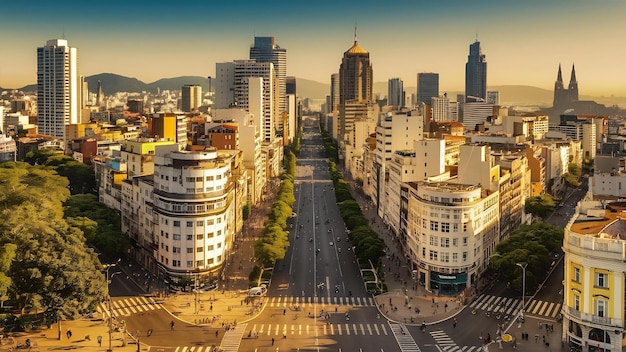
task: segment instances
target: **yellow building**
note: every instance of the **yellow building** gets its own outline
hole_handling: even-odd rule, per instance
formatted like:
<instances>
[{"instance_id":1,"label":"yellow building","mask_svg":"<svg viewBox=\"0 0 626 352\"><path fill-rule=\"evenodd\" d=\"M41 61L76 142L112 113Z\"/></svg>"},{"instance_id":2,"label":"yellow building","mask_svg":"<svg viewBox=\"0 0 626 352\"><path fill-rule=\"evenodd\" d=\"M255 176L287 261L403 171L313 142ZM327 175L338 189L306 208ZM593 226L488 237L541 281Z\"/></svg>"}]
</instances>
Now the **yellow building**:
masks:
<instances>
[{"instance_id":1,"label":"yellow building","mask_svg":"<svg viewBox=\"0 0 626 352\"><path fill-rule=\"evenodd\" d=\"M577 213L565 229L563 249L565 254L563 318L563 341L582 347L584 351L622 351L623 344L625 306L626 236L626 203L613 203L606 206L596 201L581 201L577 209Z\"/></svg>"}]
</instances>

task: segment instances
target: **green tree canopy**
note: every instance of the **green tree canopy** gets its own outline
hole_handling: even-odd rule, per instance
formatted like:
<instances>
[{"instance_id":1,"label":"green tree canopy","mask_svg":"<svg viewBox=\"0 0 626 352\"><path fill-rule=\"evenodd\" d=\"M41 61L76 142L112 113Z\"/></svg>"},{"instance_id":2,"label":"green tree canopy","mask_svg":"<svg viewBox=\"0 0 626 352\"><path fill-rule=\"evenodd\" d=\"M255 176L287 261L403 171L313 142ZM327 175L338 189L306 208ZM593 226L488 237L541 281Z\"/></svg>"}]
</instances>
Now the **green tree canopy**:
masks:
<instances>
[{"instance_id":1,"label":"green tree canopy","mask_svg":"<svg viewBox=\"0 0 626 352\"><path fill-rule=\"evenodd\" d=\"M549 194L545 194L540 196L527 198L525 206L525 211L541 218L544 219L551 214L554 210L554 200Z\"/></svg>"},{"instance_id":2,"label":"green tree canopy","mask_svg":"<svg viewBox=\"0 0 626 352\"><path fill-rule=\"evenodd\" d=\"M0 290L5 290L13 304L23 310L43 310L51 320L58 318L71 319L82 313L93 312L106 294L106 285L100 264L95 254L87 248L83 234L78 228L70 226L64 219L62 203L69 197L68 182L66 178L60 176L53 170L48 170L23 163L5 163L0 166L0 249L2 256L0 263Z\"/></svg>"}]
</instances>

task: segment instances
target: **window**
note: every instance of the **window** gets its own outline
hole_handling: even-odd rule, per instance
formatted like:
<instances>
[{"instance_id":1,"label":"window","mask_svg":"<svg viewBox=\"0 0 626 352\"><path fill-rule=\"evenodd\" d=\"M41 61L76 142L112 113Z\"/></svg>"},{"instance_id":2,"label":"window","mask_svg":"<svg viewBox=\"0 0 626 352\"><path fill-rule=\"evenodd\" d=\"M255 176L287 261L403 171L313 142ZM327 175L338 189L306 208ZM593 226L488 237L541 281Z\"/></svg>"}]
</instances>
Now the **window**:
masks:
<instances>
[{"instance_id":1,"label":"window","mask_svg":"<svg viewBox=\"0 0 626 352\"><path fill-rule=\"evenodd\" d=\"M179 260L173 260L172 265L175 267L180 267L181 263L181 261Z\"/></svg>"},{"instance_id":2,"label":"window","mask_svg":"<svg viewBox=\"0 0 626 352\"><path fill-rule=\"evenodd\" d=\"M462 255L462 260L463 262L467 262L468 252L463 252Z\"/></svg>"},{"instance_id":3,"label":"window","mask_svg":"<svg viewBox=\"0 0 626 352\"><path fill-rule=\"evenodd\" d=\"M459 228L458 223L454 223L453 226L453 232L458 232Z\"/></svg>"},{"instance_id":4,"label":"window","mask_svg":"<svg viewBox=\"0 0 626 352\"><path fill-rule=\"evenodd\" d=\"M422 249L422 257L425 258L426 256L426 249L424 246Z\"/></svg>"},{"instance_id":5,"label":"window","mask_svg":"<svg viewBox=\"0 0 626 352\"><path fill-rule=\"evenodd\" d=\"M467 246L468 244L468 237L463 237L463 246Z\"/></svg>"},{"instance_id":6,"label":"window","mask_svg":"<svg viewBox=\"0 0 626 352\"><path fill-rule=\"evenodd\" d=\"M595 310L596 308L596 315L600 317L605 317L607 303L606 300L600 299L596 299Z\"/></svg>"},{"instance_id":7,"label":"window","mask_svg":"<svg viewBox=\"0 0 626 352\"><path fill-rule=\"evenodd\" d=\"M193 235L191 234L187 234L187 239L188 241L193 240Z\"/></svg>"},{"instance_id":8,"label":"window","mask_svg":"<svg viewBox=\"0 0 626 352\"><path fill-rule=\"evenodd\" d=\"M427 229L427 220L423 220L422 223L424 229Z\"/></svg>"},{"instance_id":9,"label":"window","mask_svg":"<svg viewBox=\"0 0 626 352\"><path fill-rule=\"evenodd\" d=\"M211 258L207 259L207 265L212 265L214 262L214 258Z\"/></svg>"},{"instance_id":10,"label":"window","mask_svg":"<svg viewBox=\"0 0 626 352\"><path fill-rule=\"evenodd\" d=\"M187 221L186 224L187 227L193 227L193 221Z\"/></svg>"},{"instance_id":11,"label":"window","mask_svg":"<svg viewBox=\"0 0 626 352\"><path fill-rule=\"evenodd\" d=\"M458 238L453 238L452 243L453 247L458 247Z\"/></svg>"},{"instance_id":12,"label":"window","mask_svg":"<svg viewBox=\"0 0 626 352\"><path fill-rule=\"evenodd\" d=\"M189 268L193 267L193 261L187 261L187 265L185 265Z\"/></svg>"},{"instance_id":13,"label":"window","mask_svg":"<svg viewBox=\"0 0 626 352\"><path fill-rule=\"evenodd\" d=\"M463 232L466 232L467 230L467 224L469 223L466 222L464 223L463 224Z\"/></svg>"},{"instance_id":14,"label":"window","mask_svg":"<svg viewBox=\"0 0 626 352\"><path fill-rule=\"evenodd\" d=\"M207 181L213 181L214 179L214 177L212 176L207 176Z\"/></svg>"},{"instance_id":15,"label":"window","mask_svg":"<svg viewBox=\"0 0 626 352\"><path fill-rule=\"evenodd\" d=\"M220 236L222 234L222 230L218 230L217 232L217 236Z\"/></svg>"},{"instance_id":16,"label":"window","mask_svg":"<svg viewBox=\"0 0 626 352\"><path fill-rule=\"evenodd\" d=\"M200 227L204 225L204 221L202 220L196 222L196 226Z\"/></svg>"},{"instance_id":17,"label":"window","mask_svg":"<svg viewBox=\"0 0 626 352\"><path fill-rule=\"evenodd\" d=\"M450 223L445 223L445 222L440 225L442 225L441 227L441 231L447 233L451 232L450 231Z\"/></svg>"},{"instance_id":18,"label":"window","mask_svg":"<svg viewBox=\"0 0 626 352\"><path fill-rule=\"evenodd\" d=\"M173 176L172 180L175 182L177 182L178 177L174 176Z\"/></svg>"},{"instance_id":19,"label":"window","mask_svg":"<svg viewBox=\"0 0 626 352\"><path fill-rule=\"evenodd\" d=\"M173 226L176 227L180 227L180 221L175 220L174 222L173 220Z\"/></svg>"},{"instance_id":20,"label":"window","mask_svg":"<svg viewBox=\"0 0 626 352\"><path fill-rule=\"evenodd\" d=\"M203 252L203 247L197 247L196 250L196 252L200 253Z\"/></svg>"},{"instance_id":21,"label":"window","mask_svg":"<svg viewBox=\"0 0 626 352\"><path fill-rule=\"evenodd\" d=\"M196 234L196 239L198 240L202 240L204 238L203 234Z\"/></svg>"},{"instance_id":22,"label":"window","mask_svg":"<svg viewBox=\"0 0 626 352\"><path fill-rule=\"evenodd\" d=\"M446 237L442 237L441 242L441 247L449 248L450 246L450 239Z\"/></svg>"},{"instance_id":23,"label":"window","mask_svg":"<svg viewBox=\"0 0 626 352\"><path fill-rule=\"evenodd\" d=\"M574 270L573 277L573 281L579 283L580 283L580 268L575 267Z\"/></svg>"},{"instance_id":24,"label":"window","mask_svg":"<svg viewBox=\"0 0 626 352\"><path fill-rule=\"evenodd\" d=\"M197 260L196 262L196 266L199 267L203 267L204 263L203 260Z\"/></svg>"},{"instance_id":25,"label":"window","mask_svg":"<svg viewBox=\"0 0 626 352\"><path fill-rule=\"evenodd\" d=\"M436 236L431 236L430 239L430 245L433 246L437 246L438 244L438 237Z\"/></svg>"},{"instance_id":26,"label":"window","mask_svg":"<svg viewBox=\"0 0 626 352\"><path fill-rule=\"evenodd\" d=\"M173 247L173 253L181 253L181 251L180 247Z\"/></svg>"},{"instance_id":27,"label":"window","mask_svg":"<svg viewBox=\"0 0 626 352\"><path fill-rule=\"evenodd\" d=\"M595 284L596 282L596 287L606 288L607 286L607 277L608 275L604 273L596 273L596 277Z\"/></svg>"},{"instance_id":28,"label":"window","mask_svg":"<svg viewBox=\"0 0 626 352\"><path fill-rule=\"evenodd\" d=\"M213 225L214 224L214 220L213 219L209 219L208 221L207 219L207 225Z\"/></svg>"},{"instance_id":29,"label":"window","mask_svg":"<svg viewBox=\"0 0 626 352\"><path fill-rule=\"evenodd\" d=\"M574 294L573 299L573 308L578 311L580 310L580 296L576 294Z\"/></svg>"},{"instance_id":30,"label":"window","mask_svg":"<svg viewBox=\"0 0 626 352\"><path fill-rule=\"evenodd\" d=\"M203 181L203 177L196 177L196 181L198 182L202 182Z\"/></svg>"},{"instance_id":31,"label":"window","mask_svg":"<svg viewBox=\"0 0 626 352\"><path fill-rule=\"evenodd\" d=\"M167 231L165 234L165 238L168 239L169 239L169 234Z\"/></svg>"},{"instance_id":32,"label":"window","mask_svg":"<svg viewBox=\"0 0 626 352\"><path fill-rule=\"evenodd\" d=\"M193 252L193 248L189 247L189 249L188 247L186 251L188 254L192 254Z\"/></svg>"},{"instance_id":33,"label":"window","mask_svg":"<svg viewBox=\"0 0 626 352\"><path fill-rule=\"evenodd\" d=\"M214 250L214 245L209 245L207 248L207 250L211 251Z\"/></svg>"},{"instance_id":34,"label":"window","mask_svg":"<svg viewBox=\"0 0 626 352\"><path fill-rule=\"evenodd\" d=\"M175 240L179 240L181 239L181 235L179 234L173 234L173 239Z\"/></svg>"},{"instance_id":35,"label":"window","mask_svg":"<svg viewBox=\"0 0 626 352\"><path fill-rule=\"evenodd\" d=\"M186 177L186 182L194 182L195 180L195 178L193 177Z\"/></svg>"},{"instance_id":36,"label":"window","mask_svg":"<svg viewBox=\"0 0 626 352\"><path fill-rule=\"evenodd\" d=\"M437 259L438 261L438 252L436 251L432 251L431 249L430 254L430 260L436 261Z\"/></svg>"},{"instance_id":37,"label":"window","mask_svg":"<svg viewBox=\"0 0 626 352\"><path fill-rule=\"evenodd\" d=\"M441 255L441 261L447 263L449 262L449 253L445 252L442 252Z\"/></svg>"},{"instance_id":38,"label":"window","mask_svg":"<svg viewBox=\"0 0 626 352\"><path fill-rule=\"evenodd\" d=\"M452 253L452 261L454 262L458 262L458 253Z\"/></svg>"},{"instance_id":39,"label":"window","mask_svg":"<svg viewBox=\"0 0 626 352\"><path fill-rule=\"evenodd\" d=\"M438 231L439 229L439 223L435 221L431 221L430 227L431 231Z\"/></svg>"}]
</instances>

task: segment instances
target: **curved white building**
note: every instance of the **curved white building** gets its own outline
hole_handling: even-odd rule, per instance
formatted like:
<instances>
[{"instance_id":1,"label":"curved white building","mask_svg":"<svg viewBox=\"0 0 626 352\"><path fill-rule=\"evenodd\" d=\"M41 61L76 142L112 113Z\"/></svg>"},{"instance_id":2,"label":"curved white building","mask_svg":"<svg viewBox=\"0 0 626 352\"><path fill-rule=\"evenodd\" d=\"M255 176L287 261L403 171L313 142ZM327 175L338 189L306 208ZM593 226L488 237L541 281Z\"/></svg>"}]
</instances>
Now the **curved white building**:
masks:
<instances>
[{"instance_id":1,"label":"curved white building","mask_svg":"<svg viewBox=\"0 0 626 352\"><path fill-rule=\"evenodd\" d=\"M457 294L473 284L485 267L485 259L493 249L484 247L484 243L493 243L498 233L499 205L499 192L490 192L477 185L470 185L447 182L409 182L408 187L408 224L407 239L409 251L408 255L415 267L417 280L428 290L444 294Z\"/></svg>"}]
</instances>

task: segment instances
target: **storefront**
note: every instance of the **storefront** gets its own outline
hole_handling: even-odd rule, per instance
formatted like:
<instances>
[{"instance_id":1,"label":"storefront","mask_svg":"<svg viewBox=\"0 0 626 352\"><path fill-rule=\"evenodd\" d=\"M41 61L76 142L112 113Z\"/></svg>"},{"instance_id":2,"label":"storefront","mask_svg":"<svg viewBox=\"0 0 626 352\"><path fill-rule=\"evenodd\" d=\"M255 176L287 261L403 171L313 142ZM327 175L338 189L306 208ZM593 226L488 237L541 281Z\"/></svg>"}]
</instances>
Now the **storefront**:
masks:
<instances>
[{"instance_id":1,"label":"storefront","mask_svg":"<svg viewBox=\"0 0 626 352\"><path fill-rule=\"evenodd\" d=\"M430 274L430 287L431 291L436 292L440 294L447 295L455 295L460 293L466 288L467 284L467 273L451 274L443 274L431 271Z\"/></svg>"}]
</instances>

